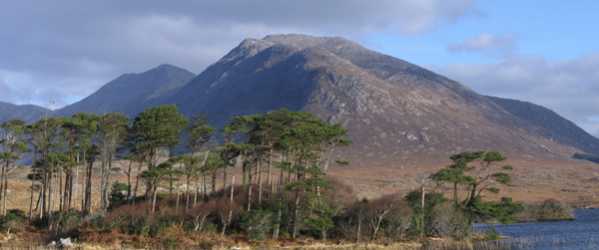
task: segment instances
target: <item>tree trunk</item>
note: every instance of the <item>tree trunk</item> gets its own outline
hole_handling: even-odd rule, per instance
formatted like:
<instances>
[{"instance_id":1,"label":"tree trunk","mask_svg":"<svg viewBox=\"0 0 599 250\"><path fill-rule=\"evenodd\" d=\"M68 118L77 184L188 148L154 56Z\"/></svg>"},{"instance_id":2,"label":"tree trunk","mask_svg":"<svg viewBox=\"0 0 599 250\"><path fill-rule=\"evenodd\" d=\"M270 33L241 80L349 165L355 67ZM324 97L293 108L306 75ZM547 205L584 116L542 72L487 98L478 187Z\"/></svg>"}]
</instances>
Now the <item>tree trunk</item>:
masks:
<instances>
[{"instance_id":1,"label":"tree trunk","mask_svg":"<svg viewBox=\"0 0 599 250\"><path fill-rule=\"evenodd\" d=\"M29 220L32 220L33 218L33 204L34 194L34 190L35 180L34 182L35 173L33 167L30 169L30 173L32 173L31 184L30 195L30 199L29 214L28 216ZM32 166L34 165L37 160L37 155L35 147L34 147L32 159Z\"/></svg>"},{"instance_id":2,"label":"tree trunk","mask_svg":"<svg viewBox=\"0 0 599 250\"><path fill-rule=\"evenodd\" d=\"M191 199L190 190L189 188L190 184L190 180L191 176L188 174L186 177L186 183L185 192L186 198L185 209L183 210L188 211L186 210L190 207Z\"/></svg>"},{"instance_id":3,"label":"tree trunk","mask_svg":"<svg viewBox=\"0 0 599 250\"><path fill-rule=\"evenodd\" d=\"M105 213L110 205L110 194L112 189L111 178L110 179L111 175L113 160L113 156L112 150L109 154L108 164L108 168L106 172L105 181L106 185L104 194L105 206L104 211Z\"/></svg>"},{"instance_id":4,"label":"tree trunk","mask_svg":"<svg viewBox=\"0 0 599 250\"><path fill-rule=\"evenodd\" d=\"M228 171L226 163L223 167L223 191L226 189L226 185L228 177Z\"/></svg>"},{"instance_id":5,"label":"tree trunk","mask_svg":"<svg viewBox=\"0 0 599 250\"><path fill-rule=\"evenodd\" d=\"M208 199L207 194L208 189L207 184L207 178L205 173L202 173L202 177L203 181L202 180L203 188L203 198L205 202Z\"/></svg>"},{"instance_id":6,"label":"tree trunk","mask_svg":"<svg viewBox=\"0 0 599 250\"><path fill-rule=\"evenodd\" d=\"M111 153L109 148L105 148L105 156L103 157L101 175L101 206L102 212L106 212L109 206L109 192L110 186L109 179L110 171L112 167L112 153Z\"/></svg>"},{"instance_id":7,"label":"tree trunk","mask_svg":"<svg viewBox=\"0 0 599 250\"><path fill-rule=\"evenodd\" d=\"M4 191L3 198L4 196L2 207L2 213L5 217L7 213L7 209L8 189L8 173L7 171L4 175L3 186L3 193ZM7 170L8 172L8 169Z\"/></svg>"},{"instance_id":8,"label":"tree trunk","mask_svg":"<svg viewBox=\"0 0 599 250\"><path fill-rule=\"evenodd\" d=\"M356 233L356 243L360 243L361 241L362 223L362 213L361 208L358 213L358 223Z\"/></svg>"},{"instance_id":9,"label":"tree trunk","mask_svg":"<svg viewBox=\"0 0 599 250\"><path fill-rule=\"evenodd\" d=\"M458 183L456 181L454 184L453 191L453 195L454 205L457 206L458 204L458 195L457 191L458 187Z\"/></svg>"},{"instance_id":10,"label":"tree trunk","mask_svg":"<svg viewBox=\"0 0 599 250\"><path fill-rule=\"evenodd\" d=\"M83 214L88 216L91 212L91 208L92 204L91 205L92 199L91 201L92 189L92 177L93 165L93 161L89 161L88 164L86 172L86 179L85 190L84 199Z\"/></svg>"},{"instance_id":11,"label":"tree trunk","mask_svg":"<svg viewBox=\"0 0 599 250\"><path fill-rule=\"evenodd\" d=\"M421 187L421 227L421 238L424 239L425 235L425 211L426 195L425 188L423 184Z\"/></svg>"},{"instance_id":12,"label":"tree trunk","mask_svg":"<svg viewBox=\"0 0 599 250\"><path fill-rule=\"evenodd\" d=\"M271 194L275 192L274 191L272 188L273 187L275 187L271 184L273 184L272 171L273 153L273 151L272 147L269 151L268 167L267 172L267 185L269 185L271 186Z\"/></svg>"},{"instance_id":13,"label":"tree trunk","mask_svg":"<svg viewBox=\"0 0 599 250\"><path fill-rule=\"evenodd\" d=\"M133 195L131 200L131 204L132 202L134 204L136 199L137 199L138 188L139 186L140 173L143 166L143 161L140 161L138 167L137 173L136 174L135 185L133 191Z\"/></svg>"},{"instance_id":14,"label":"tree trunk","mask_svg":"<svg viewBox=\"0 0 599 250\"><path fill-rule=\"evenodd\" d=\"M6 159L4 163L2 166L0 173L0 182L1 180L0 187L0 198L2 202L1 209L0 208L2 216L5 216L6 214L5 202L7 197L6 196L6 191L5 193L6 186L5 188L4 182L6 178L6 174L9 163L8 159L7 161Z\"/></svg>"},{"instance_id":15,"label":"tree trunk","mask_svg":"<svg viewBox=\"0 0 599 250\"><path fill-rule=\"evenodd\" d=\"M42 186L40 191L41 207L39 215L39 218L41 219L45 216L46 208L47 210L46 203L47 183L47 173L45 170L42 174Z\"/></svg>"},{"instance_id":16,"label":"tree trunk","mask_svg":"<svg viewBox=\"0 0 599 250\"><path fill-rule=\"evenodd\" d=\"M216 191L216 185L217 175L217 171L215 168L212 172L212 178L211 189L211 193L213 193L213 195Z\"/></svg>"},{"instance_id":17,"label":"tree trunk","mask_svg":"<svg viewBox=\"0 0 599 250\"><path fill-rule=\"evenodd\" d=\"M478 185L479 184L475 183L471 185L471 189L468 200L467 201L465 205L468 206L472 205L472 204L476 197L476 191L478 187Z\"/></svg>"},{"instance_id":18,"label":"tree trunk","mask_svg":"<svg viewBox=\"0 0 599 250\"><path fill-rule=\"evenodd\" d=\"M258 162L257 168L258 182L258 204L260 205L262 204L263 190L263 182L262 165L260 159Z\"/></svg>"},{"instance_id":19,"label":"tree trunk","mask_svg":"<svg viewBox=\"0 0 599 250\"><path fill-rule=\"evenodd\" d=\"M72 194L72 199L77 199L77 198L79 194L79 176L80 154L78 151L76 154L76 160L74 180Z\"/></svg>"},{"instance_id":20,"label":"tree trunk","mask_svg":"<svg viewBox=\"0 0 599 250\"><path fill-rule=\"evenodd\" d=\"M248 181L247 170L247 164L242 163L242 186L246 186Z\"/></svg>"},{"instance_id":21,"label":"tree trunk","mask_svg":"<svg viewBox=\"0 0 599 250\"><path fill-rule=\"evenodd\" d=\"M179 212L177 211L179 211L180 199L180 192L178 188L176 190L176 200L175 211Z\"/></svg>"},{"instance_id":22,"label":"tree trunk","mask_svg":"<svg viewBox=\"0 0 599 250\"><path fill-rule=\"evenodd\" d=\"M127 201L129 201L131 200L132 190L132 170L133 160L129 160L129 162L127 172Z\"/></svg>"},{"instance_id":23,"label":"tree trunk","mask_svg":"<svg viewBox=\"0 0 599 250\"><path fill-rule=\"evenodd\" d=\"M247 190L248 188L247 197L247 210L248 212L251 211L252 206L253 186L253 181L252 170L250 166L252 165L248 165L248 183Z\"/></svg>"},{"instance_id":24,"label":"tree trunk","mask_svg":"<svg viewBox=\"0 0 599 250\"><path fill-rule=\"evenodd\" d=\"M174 182L173 175L171 172L169 175L168 173L169 181L169 197L173 197L172 196L174 189Z\"/></svg>"},{"instance_id":25,"label":"tree trunk","mask_svg":"<svg viewBox=\"0 0 599 250\"><path fill-rule=\"evenodd\" d=\"M69 192L68 193L68 195L66 197L66 210L70 210L72 205L73 189L74 182L73 169L70 168L67 173L67 176L64 184L68 186L65 191Z\"/></svg>"},{"instance_id":26,"label":"tree trunk","mask_svg":"<svg viewBox=\"0 0 599 250\"><path fill-rule=\"evenodd\" d=\"M154 186L153 189L152 193L151 214L154 214L156 210L157 196L157 185L152 185Z\"/></svg>"},{"instance_id":27,"label":"tree trunk","mask_svg":"<svg viewBox=\"0 0 599 250\"><path fill-rule=\"evenodd\" d=\"M248 186L247 199L247 211L250 212L252 207L252 198L253 186L251 182L250 182Z\"/></svg>"},{"instance_id":28,"label":"tree trunk","mask_svg":"<svg viewBox=\"0 0 599 250\"><path fill-rule=\"evenodd\" d=\"M299 190L297 190L295 196L293 222L293 224L292 239L296 239L299 233L299 222L300 218L299 214L300 206L300 194Z\"/></svg>"},{"instance_id":29,"label":"tree trunk","mask_svg":"<svg viewBox=\"0 0 599 250\"><path fill-rule=\"evenodd\" d=\"M156 153L154 149L152 149L149 154L147 158L148 171L149 170L151 170L156 166L154 165L155 161L155 157ZM152 195L152 192L153 188L152 183L150 181L146 181L146 185L145 190L146 188L145 195L144 194L146 201L149 201L151 197L148 196Z\"/></svg>"},{"instance_id":30,"label":"tree trunk","mask_svg":"<svg viewBox=\"0 0 599 250\"><path fill-rule=\"evenodd\" d=\"M64 187L65 190L63 190L63 175L64 170L61 168L58 172L58 187L59 205L59 211L64 211L64 201L66 200L66 187Z\"/></svg>"},{"instance_id":31,"label":"tree trunk","mask_svg":"<svg viewBox=\"0 0 599 250\"><path fill-rule=\"evenodd\" d=\"M284 185L285 185L285 181L284 174L285 172L282 168L278 170L280 171L279 174L279 181L278 179L279 186Z\"/></svg>"},{"instance_id":32,"label":"tree trunk","mask_svg":"<svg viewBox=\"0 0 599 250\"><path fill-rule=\"evenodd\" d=\"M234 204L234 190L235 180L235 176L233 176L230 188L230 194L229 209L227 218L226 223L227 224L223 225L222 235L224 236L226 232L226 230L229 224L231 223L233 214ZM227 183L223 184L226 185L226 184Z\"/></svg>"},{"instance_id":33,"label":"tree trunk","mask_svg":"<svg viewBox=\"0 0 599 250\"><path fill-rule=\"evenodd\" d=\"M275 221L275 224L273 228L273 236L272 236L274 240L278 240L280 233L281 224L282 220L282 208L283 202L282 198L279 199L279 203L277 206L277 213Z\"/></svg>"},{"instance_id":34,"label":"tree trunk","mask_svg":"<svg viewBox=\"0 0 599 250\"><path fill-rule=\"evenodd\" d=\"M29 211L28 216L29 220L32 220L33 213L33 209L34 191L34 179L33 177L31 181L30 192L30 198Z\"/></svg>"},{"instance_id":35,"label":"tree trunk","mask_svg":"<svg viewBox=\"0 0 599 250\"><path fill-rule=\"evenodd\" d=\"M49 173L48 188L48 196L47 203L48 203L47 207L48 211L46 213L47 215L51 215L51 212L53 208L53 173L51 172Z\"/></svg>"},{"instance_id":36,"label":"tree trunk","mask_svg":"<svg viewBox=\"0 0 599 250\"><path fill-rule=\"evenodd\" d=\"M196 206L199 198L200 189L199 180L199 176L196 176L194 184L195 189L193 201L193 206Z\"/></svg>"}]
</instances>

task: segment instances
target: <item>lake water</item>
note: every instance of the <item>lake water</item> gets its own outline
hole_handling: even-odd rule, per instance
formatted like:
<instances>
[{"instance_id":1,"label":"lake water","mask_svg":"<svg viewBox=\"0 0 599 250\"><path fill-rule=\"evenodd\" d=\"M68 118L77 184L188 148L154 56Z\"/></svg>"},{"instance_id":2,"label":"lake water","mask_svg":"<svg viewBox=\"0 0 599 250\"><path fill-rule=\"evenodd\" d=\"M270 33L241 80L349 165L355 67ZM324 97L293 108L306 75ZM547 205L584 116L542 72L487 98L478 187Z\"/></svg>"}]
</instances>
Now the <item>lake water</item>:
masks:
<instances>
[{"instance_id":1,"label":"lake water","mask_svg":"<svg viewBox=\"0 0 599 250\"><path fill-rule=\"evenodd\" d=\"M599 250L599 209L580 209L575 211L575 221L569 221L550 222L536 223L522 223L506 225L475 225L476 231L484 231L493 226L499 234L509 237L508 241L513 249L548 250L556 249L557 250L587 250L585 249Z\"/></svg>"}]
</instances>

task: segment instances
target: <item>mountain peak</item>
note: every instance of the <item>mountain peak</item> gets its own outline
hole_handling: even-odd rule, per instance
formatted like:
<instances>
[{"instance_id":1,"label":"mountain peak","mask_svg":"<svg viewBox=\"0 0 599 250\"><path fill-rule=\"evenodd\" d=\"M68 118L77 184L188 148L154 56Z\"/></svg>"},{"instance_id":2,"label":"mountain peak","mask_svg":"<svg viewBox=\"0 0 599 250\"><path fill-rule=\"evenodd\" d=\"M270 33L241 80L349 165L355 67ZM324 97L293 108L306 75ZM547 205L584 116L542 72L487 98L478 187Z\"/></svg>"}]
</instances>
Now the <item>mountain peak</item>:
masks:
<instances>
[{"instance_id":1,"label":"mountain peak","mask_svg":"<svg viewBox=\"0 0 599 250\"><path fill-rule=\"evenodd\" d=\"M167 64L165 63L166 64L161 64L150 70L185 70L185 69L175 66L171 64Z\"/></svg>"},{"instance_id":2,"label":"mountain peak","mask_svg":"<svg viewBox=\"0 0 599 250\"><path fill-rule=\"evenodd\" d=\"M183 68L169 64L161 64L157 66L139 74L154 73L164 73L168 74L171 73L175 73L194 74L189 71Z\"/></svg>"},{"instance_id":3,"label":"mountain peak","mask_svg":"<svg viewBox=\"0 0 599 250\"><path fill-rule=\"evenodd\" d=\"M340 37L315 36L299 34L273 34L260 39L250 38L244 39L240 44L221 59L223 62L251 57L271 47L281 47L290 50L323 49L331 52L334 51L344 51L347 53L359 53L356 51L367 50L360 45L347 39Z\"/></svg>"},{"instance_id":4,"label":"mountain peak","mask_svg":"<svg viewBox=\"0 0 599 250\"><path fill-rule=\"evenodd\" d=\"M349 40L342 37L330 36L316 36L300 34L274 34L265 36L262 40L271 42L275 43L293 45L302 47L317 46L325 44L330 44L334 43L339 44L347 44L358 45L354 42Z\"/></svg>"},{"instance_id":5,"label":"mountain peak","mask_svg":"<svg viewBox=\"0 0 599 250\"><path fill-rule=\"evenodd\" d=\"M57 111L57 115L69 115L80 112L88 112L100 114L110 112L121 112L130 115L134 115L146 108L147 106L151 106L176 92L195 76L194 74L185 69L168 64L162 64L158 66L141 73L132 73L124 74L108 83L91 95L80 101Z\"/></svg>"}]
</instances>

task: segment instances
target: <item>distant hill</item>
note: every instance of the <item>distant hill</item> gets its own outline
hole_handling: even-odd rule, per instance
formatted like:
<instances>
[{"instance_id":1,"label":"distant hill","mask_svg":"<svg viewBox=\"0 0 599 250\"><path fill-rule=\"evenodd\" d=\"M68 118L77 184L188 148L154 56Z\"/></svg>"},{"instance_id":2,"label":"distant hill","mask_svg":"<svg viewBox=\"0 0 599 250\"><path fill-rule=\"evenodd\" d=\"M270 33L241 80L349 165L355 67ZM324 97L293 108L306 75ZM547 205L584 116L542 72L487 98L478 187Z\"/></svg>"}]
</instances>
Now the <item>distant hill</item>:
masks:
<instances>
[{"instance_id":1,"label":"distant hill","mask_svg":"<svg viewBox=\"0 0 599 250\"><path fill-rule=\"evenodd\" d=\"M165 103L168 98L191 79L196 75L184 69L170 65L165 64L141 73L131 73L122 75L108 83L93 94L78 102L56 111L54 115L65 116L80 112L87 112L101 114L109 112L120 112L128 115L133 116L142 111L146 108L152 106Z\"/></svg>"},{"instance_id":2,"label":"distant hill","mask_svg":"<svg viewBox=\"0 0 599 250\"><path fill-rule=\"evenodd\" d=\"M37 106L33 105L16 105L4 102L0 102L0 122L3 122L11 120L16 119L22 120L28 122L33 122L38 120L46 114L50 114L51 111L42 107Z\"/></svg>"},{"instance_id":3,"label":"distant hill","mask_svg":"<svg viewBox=\"0 0 599 250\"><path fill-rule=\"evenodd\" d=\"M599 155L599 139L588 133L579 127L574 123L564 118L548 108L528 102L510 99L494 97L489 97L493 101L512 114L527 123L524 127L529 131L550 139L562 144L569 145L591 154Z\"/></svg>"},{"instance_id":4,"label":"distant hill","mask_svg":"<svg viewBox=\"0 0 599 250\"><path fill-rule=\"evenodd\" d=\"M576 153L572 156L573 159L589 161L594 163L599 164L599 156L586 154Z\"/></svg>"}]
</instances>

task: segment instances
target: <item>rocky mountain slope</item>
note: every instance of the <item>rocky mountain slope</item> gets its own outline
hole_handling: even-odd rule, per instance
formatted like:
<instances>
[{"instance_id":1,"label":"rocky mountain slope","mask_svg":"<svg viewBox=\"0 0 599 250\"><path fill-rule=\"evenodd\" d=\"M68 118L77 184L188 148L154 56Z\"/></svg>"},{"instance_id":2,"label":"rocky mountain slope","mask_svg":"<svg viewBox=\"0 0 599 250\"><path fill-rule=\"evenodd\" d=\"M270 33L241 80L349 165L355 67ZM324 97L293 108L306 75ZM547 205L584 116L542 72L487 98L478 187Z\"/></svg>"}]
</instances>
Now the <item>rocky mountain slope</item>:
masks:
<instances>
[{"instance_id":1,"label":"rocky mountain slope","mask_svg":"<svg viewBox=\"0 0 599 250\"><path fill-rule=\"evenodd\" d=\"M191 79L196 75L184 69L165 64L141 73L131 73L122 75L110 82L88 97L78 102L56 111L55 115L65 116L80 112L86 112L102 114L109 112L121 112L133 116L151 106L162 104Z\"/></svg>"},{"instance_id":2,"label":"rocky mountain slope","mask_svg":"<svg viewBox=\"0 0 599 250\"><path fill-rule=\"evenodd\" d=\"M37 106L33 105L16 105L4 102L0 102L0 122L8 121L13 119L17 119L22 120L27 122L31 122L35 121L39 119L45 115L51 113L51 111L42 107Z\"/></svg>"},{"instance_id":3,"label":"rocky mountain slope","mask_svg":"<svg viewBox=\"0 0 599 250\"><path fill-rule=\"evenodd\" d=\"M342 38L318 37L299 35L276 35L258 39L247 39L217 62L209 67L179 91L172 100L188 115L203 113L215 124L222 125L232 116L236 115L264 112L282 107L312 112L329 121L343 123L348 129L354 144L340 153L358 165L371 164L387 165L422 159L422 156L442 158L453 152L467 150L494 149L524 156L563 157L577 151L576 145L561 144L539 133L532 133L526 122L489 98L478 94L460 84L445 77L399 59L369 50L355 43Z\"/></svg>"},{"instance_id":4,"label":"rocky mountain slope","mask_svg":"<svg viewBox=\"0 0 599 250\"><path fill-rule=\"evenodd\" d=\"M544 107L528 102L510 99L494 97L488 97L494 102L518 118L529 124L525 127L528 131L550 139L565 145L570 145L591 154L599 154L599 139L588 133L572 122L562 117L553 111Z\"/></svg>"}]
</instances>

